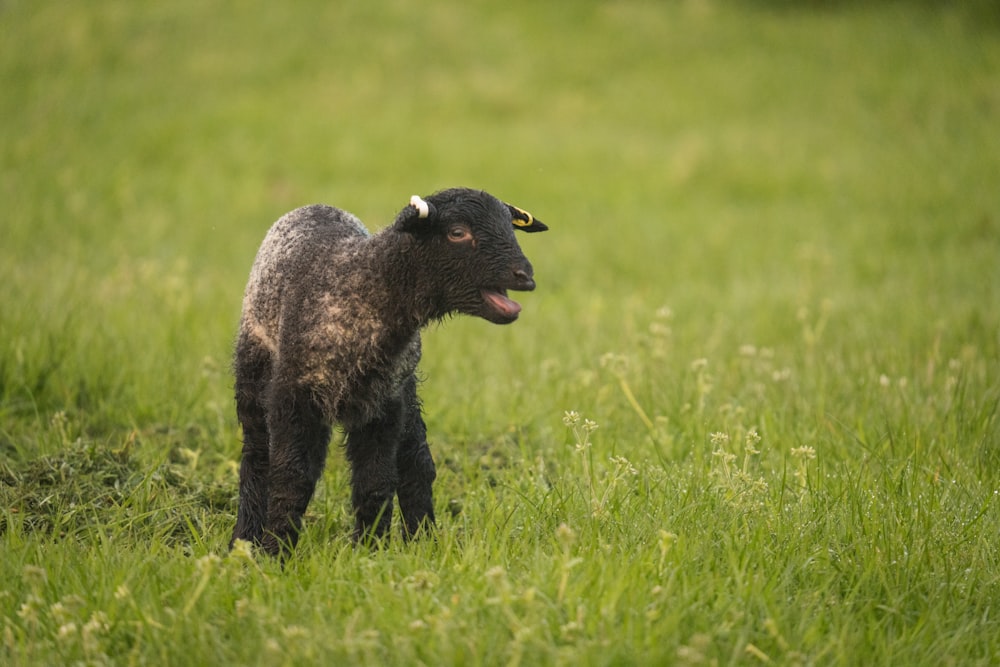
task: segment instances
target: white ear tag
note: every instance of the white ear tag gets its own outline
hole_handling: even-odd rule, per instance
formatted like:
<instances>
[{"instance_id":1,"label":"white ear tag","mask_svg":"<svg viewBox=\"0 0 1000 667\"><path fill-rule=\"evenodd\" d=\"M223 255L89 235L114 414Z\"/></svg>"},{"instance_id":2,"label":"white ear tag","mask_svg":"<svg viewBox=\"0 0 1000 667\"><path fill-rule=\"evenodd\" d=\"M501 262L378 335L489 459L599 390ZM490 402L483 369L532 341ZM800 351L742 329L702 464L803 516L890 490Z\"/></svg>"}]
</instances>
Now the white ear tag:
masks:
<instances>
[{"instance_id":1,"label":"white ear tag","mask_svg":"<svg viewBox=\"0 0 1000 667\"><path fill-rule=\"evenodd\" d=\"M410 205L414 207L418 210L418 217L423 219L429 217L429 204L418 195L413 195L410 199Z\"/></svg>"}]
</instances>

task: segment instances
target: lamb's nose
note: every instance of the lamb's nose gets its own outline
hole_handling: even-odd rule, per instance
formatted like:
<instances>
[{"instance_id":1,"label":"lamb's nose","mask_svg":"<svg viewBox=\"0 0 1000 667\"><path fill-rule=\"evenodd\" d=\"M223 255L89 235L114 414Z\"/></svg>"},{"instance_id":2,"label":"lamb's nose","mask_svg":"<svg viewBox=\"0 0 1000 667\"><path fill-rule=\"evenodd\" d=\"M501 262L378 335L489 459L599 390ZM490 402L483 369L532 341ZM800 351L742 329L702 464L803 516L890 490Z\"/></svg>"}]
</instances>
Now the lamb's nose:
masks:
<instances>
[{"instance_id":1,"label":"lamb's nose","mask_svg":"<svg viewBox=\"0 0 1000 667\"><path fill-rule=\"evenodd\" d=\"M535 283L532 277L532 271L530 268L526 269L520 268L514 270L514 277L518 283L517 290L530 291L535 288Z\"/></svg>"}]
</instances>

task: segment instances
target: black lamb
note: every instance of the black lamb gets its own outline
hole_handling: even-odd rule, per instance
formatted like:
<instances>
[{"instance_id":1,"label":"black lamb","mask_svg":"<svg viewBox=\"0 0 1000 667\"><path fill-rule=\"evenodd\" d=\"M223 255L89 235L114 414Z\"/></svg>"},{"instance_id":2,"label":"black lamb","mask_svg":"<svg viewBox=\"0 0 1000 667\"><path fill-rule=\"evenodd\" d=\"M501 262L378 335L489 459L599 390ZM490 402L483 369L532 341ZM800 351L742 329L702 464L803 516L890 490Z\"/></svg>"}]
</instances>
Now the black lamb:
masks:
<instances>
[{"instance_id":1,"label":"black lamb","mask_svg":"<svg viewBox=\"0 0 1000 667\"><path fill-rule=\"evenodd\" d=\"M534 290L533 270L514 237L514 230L543 231L548 228L528 213L481 191L455 187L423 198L414 196L389 227L372 236L354 215L325 205L306 206L286 214L272 226L258 251L245 293L234 364L237 415L243 430L238 516L232 540L249 540L273 555L291 549L297 541L302 518L324 466L333 425L340 424L346 432L346 455L350 465L356 541L383 537L391 524L393 497L397 496L407 539L434 522L432 494L435 466L428 447L415 374L420 355L420 329L431 321L456 313L472 314L502 325L516 320L521 307L507 296L507 290Z\"/></svg>"}]
</instances>

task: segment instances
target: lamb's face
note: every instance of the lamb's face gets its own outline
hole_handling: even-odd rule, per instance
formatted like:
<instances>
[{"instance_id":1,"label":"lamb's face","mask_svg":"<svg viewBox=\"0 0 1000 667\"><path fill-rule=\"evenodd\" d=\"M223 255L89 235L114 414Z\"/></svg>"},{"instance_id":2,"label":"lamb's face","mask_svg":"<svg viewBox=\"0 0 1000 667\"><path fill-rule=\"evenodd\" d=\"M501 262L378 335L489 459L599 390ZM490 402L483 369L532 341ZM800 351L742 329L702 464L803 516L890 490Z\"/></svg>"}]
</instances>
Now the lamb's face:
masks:
<instances>
[{"instance_id":1,"label":"lamb's face","mask_svg":"<svg viewBox=\"0 0 1000 667\"><path fill-rule=\"evenodd\" d=\"M427 201L434 205L436 213L428 229L432 237L426 240L434 249L433 255L441 276L447 278L441 286L449 311L478 316L496 324L507 324L517 319L522 307L508 296L508 291L529 291L534 289L533 268L524 255L514 235L514 217L528 215L483 192L468 190L450 190L428 197ZM535 223L542 230L545 226Z\"/></svg>"}]
</instances>

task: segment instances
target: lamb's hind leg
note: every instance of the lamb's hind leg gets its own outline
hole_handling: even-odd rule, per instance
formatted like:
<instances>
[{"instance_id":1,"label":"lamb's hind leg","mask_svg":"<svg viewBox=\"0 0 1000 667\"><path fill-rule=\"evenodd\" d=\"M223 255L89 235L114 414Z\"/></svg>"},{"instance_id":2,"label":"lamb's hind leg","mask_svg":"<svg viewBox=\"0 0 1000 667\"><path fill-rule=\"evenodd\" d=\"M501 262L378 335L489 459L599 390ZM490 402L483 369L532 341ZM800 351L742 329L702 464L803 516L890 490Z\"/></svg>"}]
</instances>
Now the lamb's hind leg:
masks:
<instances>
[{"instance_id":1,"label":"lamb's hind leg","mask_svg":"<svg viewBox=\"0 0 1000 667\"><path fill-rule=\"evenodd\" d=\"M397 494L404 523L403 529L405 538L413 537L422 529L433 525L435 521L432 490L432 485L436 475L436 471L426 438L426 427L422 417L420 403L416 393L416 379L411 375L404 388L404 431L397 457L399 480Z\"/></svg>"},{"instance_id":2,"label":"lamb's hind leg","mask_svg":"<svg viewBox=\"0 0 1000 667\"><path fill-rule=\"evenodd\" d=\"M268 428L270 435L270 468L268 478L268 504L262 546L266 552L277 555L294 547L298 539L302 518L311 499L324 466L331 433L331 428L312 398L312 394L308 387L281 387L271 386L268 404Z\"/></svg>"},{"instance_id":3,"label":"lamb's hind leg","mask_svg":"<svg viewBox=\"0 0 1000 667\"><path fill-rule=\"evenodd\" d=\"M243 433L243 444L239 475L239 502L237 520L230 544L230 549L237 538L260 544L267 510L269 459L269 440L263 394L270 372L270 359L267 351L242 336L237 347L235 365L235 394L237 414Z\"/></svg>"}]
</instances>

